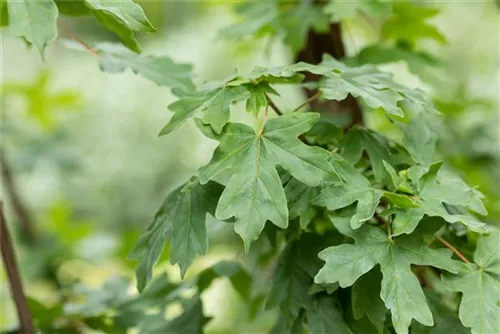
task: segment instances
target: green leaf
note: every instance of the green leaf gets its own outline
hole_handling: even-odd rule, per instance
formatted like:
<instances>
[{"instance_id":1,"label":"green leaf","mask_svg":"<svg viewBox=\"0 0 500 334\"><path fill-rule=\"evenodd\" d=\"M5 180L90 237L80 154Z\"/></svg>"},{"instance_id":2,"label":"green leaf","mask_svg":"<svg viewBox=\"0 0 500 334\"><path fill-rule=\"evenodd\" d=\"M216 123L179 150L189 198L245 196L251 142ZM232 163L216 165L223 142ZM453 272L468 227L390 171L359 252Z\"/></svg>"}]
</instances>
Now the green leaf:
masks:
<instances>
[{"instance_id":1,"label":"green leaf","mask_svg":"<svg viewBox=\"0 0 500 334\"><path fill-rule=\"evenodd\" d=\"M70 0L72 1L64 0L54 0L59 10L60 14L70 16L85 16L93 14L89 7L87 7L85 0Z\"/></svg>"},{"instance_id":2,"label":"green leaf","mask_svg":"<svg viewBox=\"0 0 500 334\"><path fill-rule=\"evenodd\" d=\"M188 333L199 334L203 333L203 328L210 319L204 316L202 304L200 299L197 295L192 298L181 302L183 312L178 316L170 320L165 319L165 314L161 312L158 314L150 316L144 316L138 327L138 332L142 334L174 333Z\"/></svg>"},{"instance_id":3,"label":"green leaf","mask_svg":"<svg viewBox=\"0 0 500 334\"><path fill-rule=\"evenodd\" d=\"M297 53L301 51L306 44L309 31L312 30L321 33L326 33L329 29L329 21L327 16L322 12L321 8L312 2L301 2L292 10L283 12L282 21L283 29L285 32L285 42L291 49L293 53Z\"/></svg>"},{"instance_id":4,"label":"green leaf","mask_svg":"<svg viewBox=\"0 0 500 334\"><path fill-rule=\"evenodd\" d=\"M459 310L459 316L462 323L467 327L471 328L473 334L485 334L498 332L500 321L500 298L498 293L500 290L500 257L499 255L500 233L496 231L489 236L480 238L477 244L474 254L474 264L467 264L467 267L461 275L457 277L453 277L445 276L445 282L451 290L461 292L463 295Z\"/></svg>"},{"instance_id":5,"label":"green leaf","mask_svg":"<svg viewBox=\"0 0 500 334\"><path fill-rule=\"evenodd\" d=\"M413 119L403 130L404 137L403 138L403 144L406 149L414 161L422 165L429 165L432 161L436 146L437 137L430 127L427 123L426 118L421 115Z\"/></svg>"},{"instance_id":6,"label":"green leaf","mask_svg":"<svg viewBox=\"0 0 500 334\"><path fill-rule=\"evenodd\" d=\"M408 1L396 2L393 6L393 16L386 21L382 28L382 35L387 39L406 42L411 46L414 46L420 39L432 39L440 43L446 43L446 39L442 33L434 26L426 22L429 19L439 14L439 10L420 5L416 5Z\"/></svg>"},{"instance_id":7,"label":"green leaf","mask_svg":"<svg viewBox=\"0 0 500 334\"><path fill-rule=\"evenodd\" d=\"M309 307L310 298L309 291L313 284L313 277L321 267L321 261L316 257L312 258L309 254L315 254L321 250L327 242L339 242L334 236L329 235L325 239L311 233L302 234L301 239L290 242L285 248L280 255L270 291L266 303L266 309L273 308L279 306L283 317L286 323L290 327L298 315L301 309Z\"/></svg>"},{"instance_id":8,"label":"green leaf","mask_svg":"<svg viewBox=\"0 0 500 334\"><path fill-rule=\"evenodd\" d=\"M142 8L131 0L122 0L118 1L104 0L85 0L86 5L92 10L92 13L98 21L101 24L118 35L126 46L130 49L136 52L140 51L139 46L134 36L134 33L139 32L152 32L156 31L147 18Z\"/></svg>"},{"instance_id":9,"label":"green leaf","mask_svg":"<svg viewBox=\"0 0 500 334\"><path fill-rule=\"evenodd\" d=\"M234 288L245 301L250 302L252 283L252 276L244 269L240 263L232 261L222 261L205 270L198 275L197 284L200 293L210 286L211 283L216 279L220 277L228 277Z\"/></svg>"},{"instance_id":10,"label":"green leaf","mask_svg":"<svg viewBox=\"0 0 500 334\"><path fill-rule=\"evenodd\" d=\"M316 207L311 204L311 201L320 193L320 187L312 187L292 178L287 184L284 189L288 204L289 214L289 220L299 217L300 225L302 229L306 229L307 227L315 216L317 211Z\"/></svg>"},{"instance_id":11,"label":"green leaf","mask_svg":"<svg viewBox=\"0 0 500 334\"><path fill-rule=\"evenodd\" d=\"M262 231L267 220L282 228L286 228L288 224L288 215L287 204L283 187L275 166L278 164L290 173L293 177L306 184L316 186L333 171L331 165L327 162L330 156L329 152L318 147L310 147L299 141L298 136L311 128L320 116L314 113L293 113L268 120L261 132L257 133L247 125L236 123L228 123L219 135L199 122L198 125L204 133L220 142L209 164L200 169L200 179L202 183L213 180L226 185L216 210L216 218L223 220L236 217L235 230L243 239L247 251L251 242L257 239Z\"/></svg>"},{"instance_id":12,"label":"green leaf","mask_svg":"<svg viewBox=\"0 0 500 334\"><path fill-rule=\"evenodd\" d=\"M165 86L174 89L179 89L188 91L194 89L194 85L191 79L192 73L192 66L187 64L177 64L167 57L149 56L143 56L132 52L120 46L107 44L102 44L98 46L100 57L99 63L101 70L112 73L117 73L124 72L128 67L134 72L155 83L159 86Z\"/></svg>"},{"instance_id":13,"label":"green leaf","mask_svg":"<svg viewBox=\"0 0 500 334\"><path fill-rule=\"evenodd\" d=\"M364 48L354 57L346 60L346 64L359 66L365 64L369 64L378 65L403 61L406 62L409 71L413 74L418 76L423 80L432 83L439 81L442 74L440 69L441 63L438 59L428 53L413 51L400 46L390 46L378 44L374 44Z\"/></svg>"},{"instance_id":14,"label":"green leaf","mask_svg":"<svg viewBox=\"0 0 500 334\"><path fill-rule=\"evenodd\" d=\"M424 290L428 303L435 319L435 327L426 327L414 322L411 327L411 333L414 334L467 334L471 332L464 327L463 327L459 319L456 311L443 303L442 296L431 290Z\"/></svg>"},{"instance_id":15,"label":"green leaf","mask_svg":"<svg viewBox=\"0 0 500 334\"><path fill-rule=\"evenodd\" d=\"M0 27L7 26L9 25L9 17L7 5L7 1L5 0L0 0Z\"/></svg>"},{"instance_id":16,"label":"green leaf","mask_svg":"<svg viewBox=\"0 0 500 334\"><path fill-rule=\"evenodd\" d=\"M237 39L248 36L259 36L275 31L274 27L280 14L280 13L277 1L249 1L238 4L236 7L236 13L241 17L240 22L236 23L221 30L221 35L226 38L230 38Z\"/></svg>"},{"instance_id":17,"label":"green leaf","mask_svg":"<svg viewBox=\"0 0 500 334\"><path fill-rule=\"evenodd\" d=\"M483 215L487 213L482 202L483 195L475 189L468 186L461 180L447 173L443 172L437 173L441 170L442 163L435 163L416 181L417 195L416 203L420 205L420 208L416 208L405 211L401 210L397 210L395 219L393 223L393 235L398 235L412 232L424 215L435 217L440 217L450 223L461 222L474 232L483 233L489 232L487 226L470 215L458 214L450 214L445 205L452 205L466 207L475 212Z\"/></svg>"},{"instance_id":18,"label":"green leaf","mask_svg":"<svg viewBox=\"0 0 500 334\"><path fill-rule=\"evenodd\" d=\"M215 183L211 182L204 185L199 184L197 180L191 180L168 195L147 231L141 235L131 254L131 258L137 258L141 261L137 269L138 290L142 291L152 276L152 269L160 256L167 238L171 239L171 246L170 263L179 265L182 277L197 255L205 255L208 249L208 240L205 222L207 212L213 214L219 196L221 192L221 187Z\"/></svg>"},{"instance_id":19,"label":"green leaf","mask_svg":"<svg viewBox=\"0 0 500 334\"><path fill-rule=\"evenodd\" d=\"M48 43L56 38L57 34L57 24L58 10L56 4L51 0L27 1L29 0L8 0L7 5L9 20L9 27L14 35L24 38L29 44L34 44L39 51L43 59L44 57L44 50Z\"/></svg>"},{"instance_id":20,"label":"green leaf","mask_svg":"<svg viewBox=\"0 0 500 334\"><path fill-rule=\"evenodd\" d=\"M339 176L346 181L346 183L334 184L323 189L319 195L312 200L313 205L325 206L329 210L337 210L347 207L356 202L356 212L351 219L351 226L355 229L360 227L365 222L372 218L378 205L379 201L383 194L383 191L372 188L370 182L360 173L346 162L341 160L337 160L334 167Z\"/></svg>"},{"instance_id":21,"label":"green leaf","mask_svg":"<svg viewBox=\"0 0 500 334\"><path fill-rule=\"evenodd\" d=\"M266 309L270 309L279 306L282 313L287 323L291 323L298 315L301 308L305 306L309 297L309 288L313 285L313 280L304 267L300 260L301 253L305 252L309 253L304 244L294 241L285 248L280 255L272 283L271 290L268 295L266 303Z\"/></svg>"},{"instance_id":22,"label":"green leaf","mask_svg":"<svg viewBox=\"0 0 500 334\"><path fill-rule=\"evenodd\" d=\"M349 228L349 219L337 219L331 220L341 233L345 233L356 241L352 244L344 244L327 248L319 253L319 257L326 262L315 278L315 283L339 283L341 287L350 286L379 263L382 273L381 293L380 295L386 306L391 311L393 325L398 334L407 333L412 319L428 326L433 326L433 318L418 280L411 270L411 265L428 265L446 270L450 272L457 272L457 262L450 259L451 253L448 249L431 249L423 240L423 236L418 232L391 240L380 228L370 225L364 225L355 231Z\"/></svg>"},{"instance_id":23,"label":"green leaf","mask_svg":"<svg viewBox=\"0 0 500 334\"><path fill-rule=\"evenodd\" d=\"M268 82L260 82L256 84L248 84L244 86L248 91L250 95L246 102L246 111L253 114L256 118L262 108L266 107L268 104L268 100L266 94L271 94L278 95L278 93L270 86Z\"/></svg>"},{"instance_id":24,"label":"green leaf","mask_svg":"<svg viewBox=\"0 0 500 334\"><path fill-rule=\"evenodd\" d=\"M366 151L371 162L374 175L376 180L380 182L384 180L386 175L386 170L382 161L390 161L390 151L388 142L384 137L374 131L358 127L353 127L344 137L341 143L343 157L351 164L356 164L362 157L364 151Z\"/></svg>"},{"instance_id":25,"label":"green leaf","mask_svg":"<svg viewBox=\"0 0 500 334\"><path fill-rule=\"evenodd\" d=\"M402 171L398 174L392 166L384 160L383 163L384 167L388 174L389 174L392 185L395 191L400 191L409 194L413 194L413 190L410 183L408 178L407 171Z\"/></svg>"},{"instance_id":26,"label":"green leaf","mask_svg":"<svg viewBox=\"0 0 500 334\"><path fill-rule=\"evenodd\" d=\"M309 332L312 334L326 334L331 333L348 334L352 334L352 333L342 316L342 312L340 308L337 304L334 296L324 294L314 299L309 303L307 310L308 324Z\"/></svg>"},{"instance_id":27,"label":"green leaf","mask_svg":"<svg viewBox=\"0 0 500 334\"><path fill-rule=\"evenodd\" d=\"M426 98L424 93L418 89L410 89L395 82L392 75L388 73L380 71L374 66L370 65L365 65L357 67L348 67L344 64L325 54L321 63L317 65L313 65L305 63L297 63L288 68L298 71L305 71L324 76L325 77L320 87L322 93L324 98L332 100L344 100L350 94L356 97L361 97L368 106L375 109L381 108L387 113L394 116L403 117L404 113L398 105L399 101L406 101L420 106L426 110L436 112L433 104Z\"/></svg>"},{"instance_id":28,"label":"green leaf","mask_svg":"<svg viewBox=\"0 0 500 334\"><path fill-rule=\"evenodd\" d=\"M225 86L215 92L205 103L203 108L205 112L203 120L203 124L210 124L213 130L219 134L220 134L224 126L229 120L231 104L248 99L250 95L246 89L242 87L231 87Z\"/></svg>"},{"instance_id":29,"label":"green leaf","mask_svg":"<svg viewBox=\"0 0 500 334\"><path fill-rule=\"evenodd\" d=\"M383 330L387 311L383 301L380 297L380 283L382 279L381 272L377 269L372 269L356 281L352 287L351 296L353 314L355 319L358 320L365 316L366 316L375 327L379 334L383 333Z\"/></svg>"},{"instance_id":30,"label":"green leaf","mask_svg":"<svg viewBox=\"0 0 500 334\"><path fill-rule=\"evenodd\" d=\"M361 1L352 1L330 0L324 7L324 12L329 15L331 22L339 22L348 19L352 19L361 13L373 17L390 15L392 10L392 3L375 0Z\"/></svg>"}]
</instances>

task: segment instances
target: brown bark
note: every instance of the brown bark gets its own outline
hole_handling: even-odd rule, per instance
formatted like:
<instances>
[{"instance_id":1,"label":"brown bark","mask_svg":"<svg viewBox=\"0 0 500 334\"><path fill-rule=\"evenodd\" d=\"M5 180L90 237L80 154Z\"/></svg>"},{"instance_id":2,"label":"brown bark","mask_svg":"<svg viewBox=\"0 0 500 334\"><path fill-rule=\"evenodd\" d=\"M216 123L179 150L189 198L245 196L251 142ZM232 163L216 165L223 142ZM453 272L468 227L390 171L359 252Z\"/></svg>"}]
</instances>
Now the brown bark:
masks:
<instances>
[{"instance_id":1,"label":"brown bark","mask_svg":"<svg viewBox=\"0 0 500 334\"><path fill-rule=\"evenodd\" d=\"M8 230L3 210L3 204L0 200L0 245L2 260L8 279L12 298L15 304L22 334L35 334L35 330L32 321L31 315L23 289L22 283L15 256L13 245Z\"/></svg>"},{"instance_id":2,"label":"brown bark","mask_svg":"<svg viewBox=\"0 0 500 334\"><path fill-rule=\"evenodd\" d=\"M340 23L334 23L330 25L330 31L326 33L318 33L312 30L309 31L306 46L298 55L296 59L297 62L301 61L313 64L319 64L324 54L328 54L337 59L343 59L346 55L345 47L342 38L342 28ZM350 114L351 118L351 125L358 124L363 124L363 117L361 108L354 96L349 95L344 101L335 101L331 100L325 101L321 101L315 100L311 102L311 108L320 111L332 113L341 113L345 112ZM319 81L319 76L307 73L304 81ZM318 90L304 89L307 96L309 98L316 94Z\"/></svg>"},{"instance_id":3,"label":"brown bark","mask_svg":"<svg viewBox=\"0 0 500 334\"><path fill-rule=\"evenodd\" d=\"M3 192L3 186L7 191L9 196L15 213L19 221L22 232L24 237L31 241L35 240L36 234L34 230L34 226L32 218L20 197L16 187L13 175L9 164L4 154L3 149L0 149L0 157L2 173L2 194Z\"/></svg>"}]
</instances>

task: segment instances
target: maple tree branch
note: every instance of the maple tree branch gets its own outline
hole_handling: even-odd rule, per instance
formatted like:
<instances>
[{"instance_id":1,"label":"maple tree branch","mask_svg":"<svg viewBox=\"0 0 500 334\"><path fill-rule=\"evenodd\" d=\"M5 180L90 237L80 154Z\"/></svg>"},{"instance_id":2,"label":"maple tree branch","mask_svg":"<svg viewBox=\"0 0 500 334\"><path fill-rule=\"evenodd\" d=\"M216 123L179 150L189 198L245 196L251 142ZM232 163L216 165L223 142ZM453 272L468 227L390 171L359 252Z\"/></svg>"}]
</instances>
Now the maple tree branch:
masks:
<instances>
[{"instance_id":1,"label":"maple tree branch","mask_svg":"<svg viewBox=\"0 0 500 334\"><path fill-rule=\"evenodd\" d=\"M23 234L29 241L33 241L36 239L36 235L34 225L32 218L18 193L12 173L12 171L2 148L0 148L0 159L2 175L2 185L5 185L6 190L12 203L13 208L16 215L19 220Z\"/></svg>"},{"instance_id":2,"label":"maple tree branch","mask_svg":"<svg viewBox=\"0 0 500 334\"><path fill-rule=\"evenodd\" d=\"M470 261L459 251L452 245L441 237L436 235L435 234L435 238L438 240L449 249L458 257L465 263L470 263Z\"/></svg>"},{"instance_id":3,"label":"maple tree branch","mask_svg":"<svg viewBox=\"0 0 500 334\"><path fill-rule=\"evenodd\" d=\"M314 101L322 95L323 94L319 91L313 95L306 100L292 111L292 112L296 112L300 110L300 109Z\"/></svg>"},{"instance_id":4,"label":"maple tree branch","mask_svg":"<svg viewBox=\"0 0 500 334\"><path fill-rule=\"evenodd\" d=\"M266 93L266 98L268 102L268 106L270 106L279 116L283 115L283 113L277 106L270 98Z\"/></svg>"},{"instance_id":5,"label":"maple tree branch","mask_svg":"<svg viewBox=\"0 0 500 334\"><path fill-rule=\"evenodd\" d=\"M325 33L319 33L311 29L308 34L306 45L299 53L296 58L295 62L301 61L312 64L317 64L321 62L324 54L328 54L337 59L341 59L346 56L346 52L344 43L342 39L342 27L340 23L332 23L330 27L329 31ZM329 113L337 113L348 112L351 119L351 124L347 127L349 128L356 124L363 125L363 115L362 110L356 98L349 94L345 100L339 101L328 100L320 101L312 101L311 106L313 109L322 110ZM305 73L305 77L306 82L319 82L320 76L309 73ZM317 93L317 89L310 89L304 88L304 91L308 97L312 97ZM319 2L323 0L312 0L315 2Z\"/></svg>"},{"instance_id":6,"label":"maple tree branch","mask_svg":"<svg viewBox=\"0 0 500 334\"><path fill-rule=\"evenodd\" d=\"M76 42L81 45L87 50L93 54L95 55L99 55L98 51L80 38L70 29L69 29L67 25L60 20L59 19L58 23L62 31L69 37Z\"/></svg>"},{"instance_id":7,"label":"maple tree branch","mask_svg":"<svg viewBox=\"0 0 500 334\"><path fill-rule=\"evenodd\" d=\"M3 210L3 204L0 200L0 246L2 259L7 275L10 287L12 298L15 304L21 328L21 333L26 334L36 334L31 315L23 289L22 283L15 256L13 245L9 233Z\"/></svg>"}]
</instances>

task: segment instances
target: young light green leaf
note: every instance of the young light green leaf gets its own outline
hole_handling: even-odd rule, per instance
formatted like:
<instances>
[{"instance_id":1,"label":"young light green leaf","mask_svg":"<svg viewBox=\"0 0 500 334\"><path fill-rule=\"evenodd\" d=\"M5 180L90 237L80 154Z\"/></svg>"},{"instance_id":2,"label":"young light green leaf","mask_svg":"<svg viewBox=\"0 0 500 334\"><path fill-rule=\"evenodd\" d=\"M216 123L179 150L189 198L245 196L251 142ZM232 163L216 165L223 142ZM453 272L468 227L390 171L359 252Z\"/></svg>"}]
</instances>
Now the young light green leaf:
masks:
<instances>
[{"instance_id":1,"label":"young light green leaf","mask_svg":"<svg viewBox=\"0 0 500 334\"><path fill-rule=\"evenodd\" d=\"M202 185L195 180L191 180L168 195L147 231L143 233L132 251L131 257L141 260L137 269L138 290L142 291L152 276L152 268L158 260L162 252L166 240L171 239L171 246L170 263L179 265L182 277L195 257L206 253L208 249L208 240L205 222L207 213L213 214L219 196L221 192L221 186L212 182Z\"/></svg>"},{"instance_id":2,"label":"young light green leaf","mask_svg":"<svg viewBox=\"0 0 500 334\"><path fill-rule=\"evenodd\" d=\"M419 233L415 233L392 240L379 228L371 225L364 225L356 230L351 230L345 219L336 219L332 221L335 225L342 224L338 228L342 233L346 233L355 240L355 244L344 244L327 248L319 253L319 257L326 262L315 278L315 283L333 283L338 282L342 288L353 285L360 277L379 264L383 275L381 292L381 296L387 308L391 311L394 328L398 334L407 333L412 318L427 326L433 326L433 318L417 279L411 270L411 265L429 265L452 272L457 272L457 262L450 259L451 253L448 249L431 249L423 240L423 236Z\"/></svg>"},{"instance_id":3,"label":"young light green leaf","mask_svg":"<svg viewBox=\"0 0 500 334\"><path fill-rule=\"evenodd\" d=\"M356 212L351 219L351 225L353 229L359 228L365 222L372 218L378 205L379 201L383 194L383 191L372 188L370 182L360 173L356 169L349 165L346 161L339 160L335 163L334 168L339 175L347 183L334 184L323 189L319 195L313 199L312 204L320 206L324 206L329 210L337 210L347 207L356 202Z\"/></svg>"},{"instance_id":4,"label":"young light green leaf","mask_svg":"<svg viewBox=\"0 0 500 334\"><path fill-rule=\"evenodd\" d=\"M250 301L252 284L252 277L240 263L232 261L221 261L203 271L198 275L197 282L198 289L200 293L207 289L214 280L220 277L228 277L233 287L244 300Z\"/></svg>"},{"instance_id":5,"label":"young light green leaf","mask_svg":"<svg viewBox=\"0 0 500 334\"><path fill-rule=\"evenodd\" d=\"M228 123L220 134L215 133L199 122L198 126L208 135L220 142L219 146L216 150L210 163L206 166L200 169L200 179L202 183L213 180L226 185L216 210L216 217L223 220L236 216L235 230L243 239L247 250L252 241L256 240L264 228L266 220L270 220L277 226L284 228L288 225L288 213L285 195L282 184L275 167L278 164L290 173L293 177L306 184L316 186L333 171L328 161L330 154L321 148L308 146L299 141L298 136L310 129L319 118L319 114L309 113L292 113L269 120L263 128L261 133L256 133L253 129L246 125L235 123Z\"/></svg>"},{"instance_id":6,"label":"young light green leaf","mask_svg":"<svg viewBox=\"0 0 500 334\"><path fill-rule=\"evenodd\" d=\"M371 130L357 127L353 127L344 137L341 143L343 157L351 164L356 164L361 158L364 150L366 151L371 162L374 175L377 181L383 181L386 175L386 170L383 164L383 161L390 161L390 151L388 142L383 136Z\"/></svg>"},{"instance_id":7,"label":"young light green leaf","mask_svg":"<svg viewBox=\"0 0 500 334\"><path fill-rule=\"evenodd\" d=\"M94 15L100 24L101 24L118 35L126 46L135 52L139 52L140 50L139 46L134 36L134 33L139 32L152 32L157 30L150 23L141 7L131 0L85 0L86 5L92 10L92 15Z\"/></svg>"},{"instance_id":8,"label":"young light green leaf","mask_svg":"<svg viewBox=\"0 0 500 334\"><path fill-rule=\"evenodd\" d=\"M101 57L99 63L101 70L112 73L117 73L124 72L128 67L134 72L155 83L159 86L165 86L174 89L178 89L188 91L194 89L194 85L191 79L192 75L192 66L187 64L177 64L168 57L148 56L139 55L117 45L104 44L100 44L97 48Z\"/></svg>"},{"instance_id":9,"label":"young light green leaf","mask_svg":"<svg viewBox=\"0 0 500 334\"><path fill-rule=\"evenodd\" d=\"M39 51L43 59L44 57L44 50L48 43L56 38L57 34L57 24L58 10L56 5L53 0L40 0L36 1L24 0L7 0L7 6L9 21L9 27L13 34L25 39L28 43L33 44Z\"/></svg>"},{"instance_id":10,"label":"young light green leaf","mask_svg":"<svg viewBox=\"0 0 500 334\"><path fill-rule=\"evenodd\" d=\"M365 316L366 316L375 327L379 334L383 333L384 325L387 311L383 301L380 297L380 283L382 279L381 272L377 269L372 269L356 281L352 287L351 296L353 315L356 320L358 320Z\"/></svg>"},{"instance_id":11,"label":"young light green leaf","mask_svg":"<svg viewBox=\"0 0 500 334\"><path fill-rule=\"evenodd\" d=\"M457 277L453 277L445 276L445 283L454 291L462 292L463 295L459 310L459 316L462 323L467 327L471 328L473 334L481 334L496 333L500 328L500 299L499 295L500 287L500 233L496 231L490 235L479 239L474 255L474 264L468 264L466 270Z\"/></svg>"}]
</instances>

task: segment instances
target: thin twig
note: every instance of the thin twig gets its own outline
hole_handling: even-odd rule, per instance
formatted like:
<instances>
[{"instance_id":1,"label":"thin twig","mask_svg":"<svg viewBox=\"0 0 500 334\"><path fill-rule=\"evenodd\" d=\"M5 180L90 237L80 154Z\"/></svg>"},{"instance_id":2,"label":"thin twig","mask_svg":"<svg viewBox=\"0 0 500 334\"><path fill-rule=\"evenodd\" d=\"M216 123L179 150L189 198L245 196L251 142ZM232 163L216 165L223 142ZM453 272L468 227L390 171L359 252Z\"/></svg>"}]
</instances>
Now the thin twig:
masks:
<instances>
[{"instance_id":1,"label":"thin twig","mask_svg":"<svg viewBox=\"0 0 500 334\"><path fill-rule=\"evenodd\" d=\"M266 93L266 98L268 102L268 104L279 116L283 115L283 113L269 97Z\"/></svg>"},{"instance_id":2,"label":"thin twig","mask_svg":"<svg viewBox=\"0 0 500 334\"><path fill-rule=\"evenodd\" d=\"M5 156L3 149L0 148L0 159L2 174L2 181L10 198L14 211L20 223L22 232L23 232L23 237L26 237L28 241L33 241L36 239L36 235L34 225L32 218L18 193L14 178L8 161Z\"/></svg>"},{"instance_id":3,"label":"thin twig","mask_svg":"<svg viewBox=\"0 0 500 334\"><path fill-rule=\"evenodd\" d=\"M465 263L470 263L470 262L464 255L448 242L441 237L439 236L435 236L439 241L449 249L458 257Z\"/></svg>"},{"instance_id":4,"label":"thin twig","mask_svg":"<svg viewBox=\"0 0 500 334\"><path fill-rule=\"evenodd\" d=\"M8 230L3 211L3 204L0 200L0 246L3 263L7 274L10 286L11 294L15 304L22 334L35 334L35 331L31 315L23 289L22 283L16 260L13 245Z\"/></svg>"},{"instance_id":5,"label":"thin twig","mask_svg":"<svg viewBox=\"0 0 500 334\"><path fill-rule=\"evenodd\" d=\"M90 52L95 55L99 55L98 51L94 48L92 47L80 38L60 20L58 22L60 27L64 32L66 34L73 40L81 45Z\"/></svg>"},{"instance_id":6,"label":"thin twig","mask_svg":"<svg viewBox=\"0 0 500 334\"><path fill-rule=\"evenodd\" d=\"M314 95L310 97L297 107L291 112L296 112L300 110L302 108L318 98L319 97L321 96L321 92L319 90L318 92L314 94Z\"/></svg>"}]
</instances>

